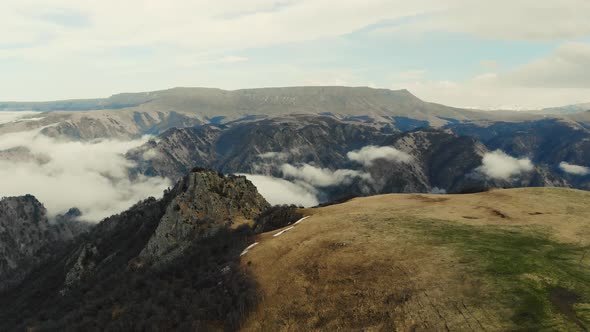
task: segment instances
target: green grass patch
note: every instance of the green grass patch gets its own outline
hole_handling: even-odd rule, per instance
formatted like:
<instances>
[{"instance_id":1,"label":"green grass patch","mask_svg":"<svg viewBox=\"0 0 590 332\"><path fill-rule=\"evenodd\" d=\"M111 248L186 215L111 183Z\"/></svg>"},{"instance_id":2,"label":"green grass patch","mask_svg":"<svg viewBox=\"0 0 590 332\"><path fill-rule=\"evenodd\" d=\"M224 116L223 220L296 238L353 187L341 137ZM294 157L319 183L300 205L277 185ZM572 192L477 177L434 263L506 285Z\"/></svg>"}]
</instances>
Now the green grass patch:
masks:
<instances>
[{"instance_id":1,"label":"green grass patch","mask_svg":"<svg viewBox=\"0 0 590 332\"><path fill-rule=\"evenodd\" d=\"M477 276L486 279L496 290L503 305L513 310L514 314L511 318L520 331L563 330L576 330L587 331L590 324L588 309L590 301L590 269L588 265L590 253L586 254L590 248L551 240L548 235L530 228L519 227L479 226L466 225L445 221L419 219L404 223L408 228L419 233L421 241L429 245L452 248Z\"/></svg>"}]
</instances>

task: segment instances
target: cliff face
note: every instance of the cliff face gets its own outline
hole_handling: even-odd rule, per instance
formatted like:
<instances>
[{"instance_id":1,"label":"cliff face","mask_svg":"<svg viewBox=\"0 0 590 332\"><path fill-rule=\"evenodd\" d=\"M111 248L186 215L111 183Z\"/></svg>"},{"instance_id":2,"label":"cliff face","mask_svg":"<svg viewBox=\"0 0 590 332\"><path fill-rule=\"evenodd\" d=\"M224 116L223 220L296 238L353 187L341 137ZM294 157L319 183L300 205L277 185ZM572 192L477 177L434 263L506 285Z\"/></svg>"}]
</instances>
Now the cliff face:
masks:
<instances>
[{"instance_id":1,"label":"cliff face","mask_svg":"<svg viewBox=\"0 0 590 332\"><path fill-rule=\"evenodd\" d=\"M205 126L172 130L160 136L159 141L153 141L129 152L126 157L137 162L137 174L158 175L176 179L193 165L215 168L225 173L240 173L259 174L277 177L283 177L282 164L296 165L309 164L317 167L331 169L350 169L369 174L372 181L357 179L348 184L321 189L321 201L337 200L342 197L390 193L419 192L429 192L436 188L449 192L478 191L489 187L517 185L512 183L504 184L465 176L481 165L483 155L489 150L474 138L459 136L445 130L424 128L402 133L384 130L368 123L362 125L325 117L297 116L246 122L223 126ZM390 146L413 156L412 162L404 163L382 160L366 167L348 159L348 152L360 149L368 145Z\"/></svg>"},{"instance_id":2,"label":"cliff face","mask_svg":"<svg viewBox=\"0 0 590 332\"><path fill-rule=\"evenodd\" d=\"M57 217L55 221L49 222L45 207L32 195L18 197L8 197L0 200L0 289L19 282L29 271L44 261L55 250L87 230L87 225L72 220L76 217L76 209L71 210L68 214Z\"/></svg>"},{"instance_id":3,"label":"cliff face","mask_svg":"<svg viewBox=\"0 0 590 332\"><path fill-rule=\"evenodd\" d=\"M218 126L214 125L189 128L173 129L161 135L158 142L152 141L136 149L129 151L126 157L138 163L136 172L149 175L157 175L179 180L193 166L211 167L224 173L260 173L276 176L282 175L278 170L269 165L278 163L308 163L323 167L338 168L347 165L346 153L351 150L358 149L370 144L379 145L387 136L374 126L340 121L325 116L294 116L289 117L240 122L229 125Z\"/></svg>"}]
</instances>

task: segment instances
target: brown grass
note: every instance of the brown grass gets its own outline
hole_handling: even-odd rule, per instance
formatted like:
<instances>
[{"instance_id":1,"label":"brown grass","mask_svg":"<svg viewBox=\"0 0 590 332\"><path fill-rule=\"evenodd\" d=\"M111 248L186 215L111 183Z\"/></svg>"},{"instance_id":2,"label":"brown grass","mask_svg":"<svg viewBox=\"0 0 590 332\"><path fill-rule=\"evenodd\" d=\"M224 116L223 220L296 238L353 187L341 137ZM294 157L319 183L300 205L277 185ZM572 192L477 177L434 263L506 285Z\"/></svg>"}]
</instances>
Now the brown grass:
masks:
<instances>
[{"instance_id":1,"label":"brown grass","mask_svg":"<svg viewBox=\"0 0 590 332\"><path fill-rule=\"evenodd\" d=\"M479 194L457 195L387 195L355 199L343 204L304 211L311 217L283 235L273 238L274 232L261 235L259 239L260 244L241 258L245 269L249 270L261 286L263 301L244 324L243 331L500 331L516 328L511 320L512 309L499 299L504 294L488 277L475 272L477 262L449 246L434 246L409 227L413 223L425 219L484 227L493 226L541 231L557 241L587 244L590 240L590 193L570 190L540 188L530 189L498 190Z\"/></svg>"}]
</instances>

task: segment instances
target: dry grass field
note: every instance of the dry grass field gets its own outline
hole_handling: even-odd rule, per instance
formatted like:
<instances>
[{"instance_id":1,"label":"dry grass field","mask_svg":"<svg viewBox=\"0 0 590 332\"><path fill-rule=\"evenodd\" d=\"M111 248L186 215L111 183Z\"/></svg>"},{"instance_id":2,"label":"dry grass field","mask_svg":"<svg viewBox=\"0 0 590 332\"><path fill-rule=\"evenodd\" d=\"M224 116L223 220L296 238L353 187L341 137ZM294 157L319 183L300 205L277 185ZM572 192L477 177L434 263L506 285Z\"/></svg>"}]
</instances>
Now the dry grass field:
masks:
<instances>
[{"instance_id":1,"label":"dry grass field","mask_svg":"<svg viewBox=\"0 0 590 332\"><path fill-rule=\"evenodd\" d=\"M590 326L590 192L548 188L524 189L496 190L484 193L463 195L428 195L396 194L354 199L346 203L304 211L310 218L277 237L272 236L281 230L263 234L257 240L259 244L242 257L242 266L258 281L262 298L260 304L244 323L243 331L579 331L587 331Z\"/></svg>"}]
</instances>

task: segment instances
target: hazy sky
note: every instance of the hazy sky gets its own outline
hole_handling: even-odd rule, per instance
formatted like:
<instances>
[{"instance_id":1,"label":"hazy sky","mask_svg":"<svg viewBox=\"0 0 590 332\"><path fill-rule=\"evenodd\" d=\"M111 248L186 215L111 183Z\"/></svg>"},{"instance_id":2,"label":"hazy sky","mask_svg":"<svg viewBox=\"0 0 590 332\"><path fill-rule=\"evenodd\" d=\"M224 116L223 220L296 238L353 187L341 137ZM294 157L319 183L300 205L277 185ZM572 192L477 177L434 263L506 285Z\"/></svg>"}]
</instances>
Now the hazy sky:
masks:
<instances>
[{"instance_id":1,"label":"hazy sky","mask_svg":"<svg viewBox=\"0 0 590 332\"><path fill-rule=\"evenodd\" d=\"M1 0L0 6L0 100L45 100L109 96L114 93L163 89L178 86L204 86L230 89L273 86L312 85L340 85L406 88L423 99L458 106L490 108L534 108L590 101L590 0L412 0L239 0L232 1L164 0Z\"/></svg>"}]
</instances>

